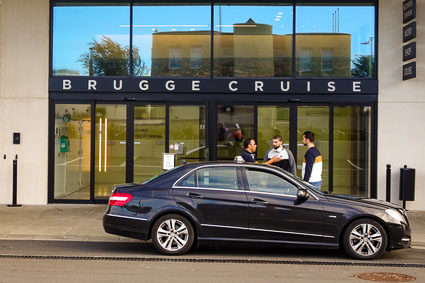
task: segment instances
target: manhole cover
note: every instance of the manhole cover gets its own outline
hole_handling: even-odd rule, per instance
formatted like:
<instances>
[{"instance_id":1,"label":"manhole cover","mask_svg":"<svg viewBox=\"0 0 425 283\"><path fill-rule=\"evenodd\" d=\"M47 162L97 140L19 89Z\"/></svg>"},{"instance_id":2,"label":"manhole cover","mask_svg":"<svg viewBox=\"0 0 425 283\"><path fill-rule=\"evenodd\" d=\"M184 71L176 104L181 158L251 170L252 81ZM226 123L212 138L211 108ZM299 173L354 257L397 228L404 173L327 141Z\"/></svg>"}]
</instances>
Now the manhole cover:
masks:
<instances>
[{"instance_id":1,"label":"manhole cover","mask_svg":"<svg viewBox=\"0 0 425 283\"><path fill-rule=\"evenodd\" d=\"M354 277L361 279L366 280L377 282L410 282L416 280L416 277L404 274L395 273L381 272L373 272L371 273L363 273L354 275Z\"/></svg>"}]
</instances>

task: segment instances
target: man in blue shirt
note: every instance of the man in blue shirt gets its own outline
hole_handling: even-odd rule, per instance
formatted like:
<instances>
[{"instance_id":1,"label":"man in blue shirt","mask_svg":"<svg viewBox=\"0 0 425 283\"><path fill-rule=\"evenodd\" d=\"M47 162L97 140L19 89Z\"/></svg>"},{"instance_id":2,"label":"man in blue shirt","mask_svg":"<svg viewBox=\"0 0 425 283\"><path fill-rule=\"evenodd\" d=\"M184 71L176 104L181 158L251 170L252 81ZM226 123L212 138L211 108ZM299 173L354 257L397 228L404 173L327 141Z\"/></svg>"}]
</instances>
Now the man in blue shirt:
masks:
<instances>
[{"instance_id":1,"label":"man in blue shirt","mask_svg":"<svg viewBox=\"0 0 425 283\"><path fill-rule=\"evenodd\" d=\"M322 183L322 177L321 179L322 171L322 156L319 150L316 148L314 143L315 139L314 133L310 131L306 131L303 135L303 144L308 147L308 149L305 154L304 157L302 169L302 177L304 181L308 182L317 188L321 189Z\"/></svg>"}]
</instances>

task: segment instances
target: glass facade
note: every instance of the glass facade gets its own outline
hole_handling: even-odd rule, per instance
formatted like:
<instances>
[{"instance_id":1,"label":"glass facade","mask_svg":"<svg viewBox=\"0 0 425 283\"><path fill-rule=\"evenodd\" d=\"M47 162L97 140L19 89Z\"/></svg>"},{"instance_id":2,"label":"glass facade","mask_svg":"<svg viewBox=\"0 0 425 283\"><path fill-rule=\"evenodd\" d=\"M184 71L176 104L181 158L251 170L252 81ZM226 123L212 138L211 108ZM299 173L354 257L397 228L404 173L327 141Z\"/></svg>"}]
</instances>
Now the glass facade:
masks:
<instances>
[{"instance_id":1,"label":"glass facade","mask_svg":"<svg viewBox=\"0 0 425 283\"><path fill-rule=\"evenodd\" d=\"M98 91L83 93L60 91L52 95L50 171L49 201L71 201L93 202L106 200L113 185L130 181L141 182L161 172L164 153L175 153L175 165L191 162L232 160L243 151L243 140L254 137L258 145L256 157L261 163L265 153L272 145L273 136L282 135L284 145L294 153L297 165L297 175L301 176L302 163L306 148L302 142L302 133L307 130L316 133L316 145L323 156L322 191L370 197L374 183L373 168L375 136L374 100L354 92L342 98L341 84L348 83L353 90L348 79L375 78L375 1L212 1L132 1L126 0L104 1L97 0L77 1L54 0L52 19L51 79L62 80L61 76L107 77L99 80ZM196 88L196 82L187 94L180 91L159 93L146 88L138 94L120 90L103 92L101 84L117 79L128 85L147 80L152 87L167 80L175 80L178 86L178 78L194 78L201 85L205 81L225 85L230 81L239 87L240 93L214 93L215 89ZM320 79L329 78L328 91L323 96L310 90L310 81L306 85L305 94L288 87L290 83L302 85L309 78ZM288 86L286 93L275 94L273 85ZM332 99L339 94L339 100Z\"/></svg>"},{"instance_id":2,"label":"glass facade","mask_svg":"<svg viewBox=\"0 0 425 283\"><path fill-rule=\"evenodd\" d=\"M186 1L182 2L158 1L135 1L131 6L129 1L55 1L53 12L53 33L52 76L96 76L173 77L325 77L375 77L375 1L295 1L295 7L292 1L280 1L214 1L213 5L208 1ZM131 24L129 14L133 15Z\"/></svg>"}]
</instances>

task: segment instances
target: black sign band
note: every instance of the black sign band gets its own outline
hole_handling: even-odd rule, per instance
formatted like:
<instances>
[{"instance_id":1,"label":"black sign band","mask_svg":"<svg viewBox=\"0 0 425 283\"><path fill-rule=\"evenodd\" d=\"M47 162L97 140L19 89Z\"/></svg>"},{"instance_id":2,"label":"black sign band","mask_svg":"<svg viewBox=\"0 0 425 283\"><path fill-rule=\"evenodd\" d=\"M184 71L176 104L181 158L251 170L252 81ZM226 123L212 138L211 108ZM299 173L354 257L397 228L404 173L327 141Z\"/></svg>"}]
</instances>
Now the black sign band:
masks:
<instances>
[{"instance_id":1,"label":"black sign band","mask_svg":"<svg viewBox=\"0 0 425 283\"><path fill-rule=\"evenodd\" d=\"M82 92L99 93L103 92L114 93L215 93L254 93L259 94L264 93L277 94L275 93L288 94L376 94L378 89L378 80L370 79L363 80L345 79L326 80L320 79L241 79L204 79L166 78L107 78L85 77L55 77L49 79L49 91L56 92Z\"/></svg>"}]
</instances>

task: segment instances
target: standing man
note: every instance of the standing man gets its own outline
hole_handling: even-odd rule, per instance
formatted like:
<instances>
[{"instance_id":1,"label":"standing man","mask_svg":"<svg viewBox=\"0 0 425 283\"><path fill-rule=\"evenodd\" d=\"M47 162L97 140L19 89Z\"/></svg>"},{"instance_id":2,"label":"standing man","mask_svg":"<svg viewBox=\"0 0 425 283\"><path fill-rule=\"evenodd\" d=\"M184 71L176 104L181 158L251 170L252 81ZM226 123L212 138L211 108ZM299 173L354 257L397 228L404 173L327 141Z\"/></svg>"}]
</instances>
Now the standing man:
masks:
<instances>
[{"instance_id":1,"label":"standing man","mask_svg":"<svg viewBox=\"0 0 425 283\"><path fill-rule=\"evenodd\" d=\"M314 133L310 131L305 131L303 134L303 144L308 147L308 148L304 156L304 159L302 167L302 179L307 182L320 189L322 184L322 177L321 179L322 171L322 157L320 151L315 147L314 140Z\"/></svg>"},{"instance_id":2,"label":"standing man","mask_svg":"<svg viewBox=\"0 0 425 283\"><path fill-rule=\"evenodd\" d=\"M258 162L255 160L255 154L257 147L257 145L254 139L250 138L244 140L244 150L241 155L245 162L249 162L256 163ZM273 159L267 162L263 163L264 164L270 164L273 162L279 162L281 158L275 157Z\"/></svg>"},{"instance_id":3,"label":"standing man","mask_svg":"<svg viewBox=\"0 0 425 283\"><path fill-rule=\"evenodd\" d=\"M264 162L271 162L271 164L279 167L295 175L296 175L296 164L294 156L290 150L283 146L283 138L279 135L274 136L272 141L273 143L273 147L267 151L264 157ZM280 159L277 161L272 161L276 156Z\"/></svg>"}]
</instances>

